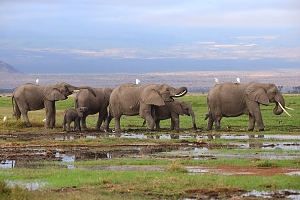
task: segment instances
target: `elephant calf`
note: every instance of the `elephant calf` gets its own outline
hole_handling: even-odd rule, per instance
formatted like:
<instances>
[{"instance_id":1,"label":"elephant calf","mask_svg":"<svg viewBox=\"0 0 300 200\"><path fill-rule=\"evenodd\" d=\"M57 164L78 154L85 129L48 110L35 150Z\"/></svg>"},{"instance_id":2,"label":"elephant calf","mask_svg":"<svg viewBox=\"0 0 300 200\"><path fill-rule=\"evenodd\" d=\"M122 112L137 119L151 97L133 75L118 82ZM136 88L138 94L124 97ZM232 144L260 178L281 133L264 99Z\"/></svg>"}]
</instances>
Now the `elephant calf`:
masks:
<instances>
[{"instance_id":1,"label":"elephant calf","mask_svg":"<svg viewBox=\"0 0 300 200\"><path fill-rule=\"evenodd\" d=\"M84 113L86 113L88 109L86 108L88 107L80 107L76 109L70 108L66 109L64 113L63 124L63 131L71 132L70 131L70 125L73 121L74 123L74 130L77 131L81 131L80 122L81 118L83 117Z\"/></svg>"},{"instance_id":2,"label":"elephant calf","mask_svg":"<svg viewBox=\"0 0 300 200\"><path fill-rule=\"evenodd\" d=\"M165 105L161 106L154 106L154 111L155 113L153 117L155 121L156 125L156 129L159 130L160 128L160 120L164 120L172 118L171 119L171 125L170 129L173 130L175 129L178 133L179 131L179 115L187 115L192 117L192 121L193 127L194 129L198 129L197 128L195 121L195 115L191 105L187 102L179 100L175 100L171 102L165 102Z\"/></svg>"}]
</instances>

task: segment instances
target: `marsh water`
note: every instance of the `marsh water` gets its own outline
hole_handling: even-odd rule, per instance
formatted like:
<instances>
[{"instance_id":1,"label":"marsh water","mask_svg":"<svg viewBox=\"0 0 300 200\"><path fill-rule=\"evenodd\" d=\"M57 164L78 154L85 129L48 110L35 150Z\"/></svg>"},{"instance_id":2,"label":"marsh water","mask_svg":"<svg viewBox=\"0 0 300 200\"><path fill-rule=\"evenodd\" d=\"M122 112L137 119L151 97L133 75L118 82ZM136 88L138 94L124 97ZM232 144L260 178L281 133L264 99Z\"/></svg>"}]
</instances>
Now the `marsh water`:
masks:
<instances>
[{"instance_id":1,"label":"marsh water","mask_svg":"<svg viewBox=\"0 0 300 200\"><path fill-rule=\"evenodd\" d=\"M5 146L0 147L1 158L0 168L30 168L41 167L41 165L48 165L38 161L49 161L48 164L55 161L55 165L72 170L77 167L74 163L81 161L100 159L133 158L146 157L157 159L168 159L185 158L197 160L197 159L240 158L267 159L275 160L284 159L299 159L299 155L290 152L295 150L300 151L300 135L267 135L229 134L225 133L221 134L188 134L190 133L153 135L138 133L124 133L120 134L110 133L75 133L67 133L46 134L22 134L0 135L0 139L10 141L14 139L18 141L53 140L53 141L76 140L83 139L96 140L107 137L131 138L145 140L145 139L166 140L179 139L179 143L146 143L111 145L102 146L94 145L87 146L83 145L19 145L13 142L7 142ZM246 170L220 169L206 167L190 166L185 166L189 174L194 175L205 173L225 175L246 175L260 173ZM153 165L149 166L123 166L112 165L108 166L79 167L85 170L112 170L135 171L164 171L166 167ZM300 191L285 190L272 192L251 191L240 194L240 197L259 197L268 198L276 196L293 199L300 199ZM31 182L14 182L8 181L9 185L19 185L31 190L43 188L47 183L38 180ZM300 168L296 169L291 169L281 173L291 176L300 176ZM209 141L219 138L227 142L219 143L210 143ZM238 151L224 151L221 149L240 150ZM249 151L252 149L260 149L264 151Z\"/></svg>"}]
</instances>

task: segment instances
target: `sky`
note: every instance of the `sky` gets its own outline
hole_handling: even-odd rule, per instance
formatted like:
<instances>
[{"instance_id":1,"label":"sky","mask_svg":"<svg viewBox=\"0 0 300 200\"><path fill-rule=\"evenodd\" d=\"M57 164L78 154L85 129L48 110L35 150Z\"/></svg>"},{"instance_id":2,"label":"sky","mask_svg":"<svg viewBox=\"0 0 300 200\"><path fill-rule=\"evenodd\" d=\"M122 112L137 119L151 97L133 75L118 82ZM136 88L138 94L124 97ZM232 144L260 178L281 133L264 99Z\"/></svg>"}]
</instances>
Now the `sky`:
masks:
<instances>
[{"instance_id":1,"label":"sky","mask_svg":"<svg viewBox=\"0 0 300 200\"><path fill-rule=\"evenodd\" d=\"M149 1L135 0L111 0L107 1L97 0L86 0L82 1L70 0L0 0L0 61L5 62L26 73L83 73L136 71L137 72L159 71L202 70L227 70L250 69L250 70L280 68L300 68L300 0L251 0L246 1L234 0L153 0Z\"/></svg>"}]
</instances>

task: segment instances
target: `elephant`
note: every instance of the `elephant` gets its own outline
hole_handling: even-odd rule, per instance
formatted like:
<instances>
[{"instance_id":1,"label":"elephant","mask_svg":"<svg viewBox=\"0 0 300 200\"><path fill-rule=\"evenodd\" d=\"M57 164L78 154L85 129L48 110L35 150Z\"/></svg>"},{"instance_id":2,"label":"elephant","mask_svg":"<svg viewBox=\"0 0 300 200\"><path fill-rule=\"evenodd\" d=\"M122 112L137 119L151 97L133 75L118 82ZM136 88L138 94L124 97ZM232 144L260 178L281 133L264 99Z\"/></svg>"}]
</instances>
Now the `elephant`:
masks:
<instances>
[{"instance_id":1,"label":"elephant","mask_svg":"<svg viewBox=\"0 0 300 200\"><path fill-rule=\"evenodd\" d=\"M285 101L281 93L277 88L275 84L271 83L267 84L265 83L251 82L242 84L238 83L225 82L225 83L214 85L210 90L207 97L207 103L209 111L205 119L209 118L207 130L212 130L213 123L215 122L215 128L220 130L220 122L223 117L236 117L244 114L249 115L248 131L254 131L255 122L257 123L259 131L264 131L264 125L260 109L260 104L268 106L271 103L275 103L276 105L273 111L274 115L280 115L284 110L286 113L285 106Z\"/></svg>"},{"instance_id":2,"label":"elephant","mask_svg":"<svg viewBox=\"0 0 300 200\"><path fill-rule=\"evenodd\" d=\"M98 118L98 120L95 129L100 131L100 127L102 123L107 118L108 114L107 107L108 109L110 94L112 93L112 89L110 88L92 88L94 92L95 92L97 96L95 97L89 90L85 89L81 89L77 94L75 97L74 102L75 108L82 107L87 107L88 111L84 113L84 114L81 121L82 126L81 127L83 131L87 131L88 129L86 125L86 117L89 115L99 113Z\"/></svg>"},{"instance_id":3,"label":"elephant","mask_svg":"<svg viewBox=\"0 0 300 200\"><path fill-rule=\"evenodd\" d=\"M187 115L192 117L192 121L193 127L196 131L197 127L195 121L195 115L191 105L187 102L179 100L175 100L171 102L165 102L165 105L161 106L154 106L154 115L153 117L155 121L156 125L156 129L159 130L160 128L160 120L163 120L171 118L171 125L170 130L174 130L175 129L178 133L179 131L179 115Z\"/></svg>"},{"instance_id":4,"label":"elephant","mask_svg":"<svg viewBox=\"0 0 300 200\"><path fill-rule=\"evenodd\" d=\"M63 131L71 132L70 131L70 125L73 121L74 123L74 128L75 132L77 130L81 131L81 128L80 123L81 119L88 110L88 108L86 107L80 107L76 109L72 108L69 108L64 111L64 116L62 125L63 127Z\"/></svg>"},{"instance_id":5,"label":"elephant","mask_svg":"<svg viewBox=\"0 0 300 200\"><path fill-rule=\"evenodd\" d=\"M54 128L55 126L56 116L55 101L67 99L70 94L75 90L83 89L87 89L91 91L95 97L96 95L92 88L86 86L76 87L64 82L58 83L45 86L41 86L30 83L25 84L21 85L15 89L12 95L12 100L14 116L15 116L17 120L20 119L21 113L25 121L27 127L31 127L32 125L29 120L27 113L33 110L39 110L45 108L46 112L46 125L45 123L46 128Z\"/></svg>"},{"instance_id":6,"label":"elephant","mask_svg":"<svg viewBox=\"0 0 300 200\"><path fill-rule=\"evenodd\" d=\"M187 92L187 87L174 88L165 83L161 84L154 84L140 85L130 83L117 86L112 92L110 97L109 110L109 114L108 119L105 126L108 132L108 126L111 119L115 117L115 132L120 134L120 119L122 115L126 115L131 116L140 114L138 115L147 121L147 130L153 130L155 122L152 116L152 110L153 105L160 106L165 105L165 102L169 102L174 100L173 97L180 97L184 96Z\"/></svg>"}]
</instances>

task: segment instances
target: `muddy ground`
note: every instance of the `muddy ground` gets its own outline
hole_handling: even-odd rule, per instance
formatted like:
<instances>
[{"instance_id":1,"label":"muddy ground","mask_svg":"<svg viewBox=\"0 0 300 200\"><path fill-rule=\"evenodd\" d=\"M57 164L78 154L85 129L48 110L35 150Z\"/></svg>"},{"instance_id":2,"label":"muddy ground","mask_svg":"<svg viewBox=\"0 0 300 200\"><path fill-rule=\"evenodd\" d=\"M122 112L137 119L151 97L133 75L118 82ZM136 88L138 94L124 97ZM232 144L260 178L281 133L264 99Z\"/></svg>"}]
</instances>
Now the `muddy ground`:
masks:
<instances>
[{"instance_id":1,"label":"muddy ground","mask_svg":"<svg viewBox=\"0 0 300 200\"><path fill-rule=\"evenodd\" d=\"M174 134L148 135L136 133L125 133L118 135L111 133L100 133L88 132L84 133L72 132L70 133L56 133L46 134L44 133L0 134L0 138L3 142L0 148L0 168L17 168L24 167L28 168L43 167L44 163L39 161L59 161L61 167L74 168L73 162L99 159L132 158L147 157L157 159L174 159L178 158L195 159L242 158L250 158L254 160L265 159L299 159L299 155L295 154L287 153L286 150L300 150L300 136L296 135L292 136L286 136L285 139L290 137L291 141L278 142L280 135L274 135L276 142L272 142L271 136L257 135L231 135L227 133L218 135L188 134ZM243 166L220 165L213 167L191 166L185 166L190 173L206 173L237 176L246 176L250 175L265 176L273 176L277 174L294 175L300 175L300 168L277 167L267 168L260 168L253 166ZM287 198L295 199L300 198L300 191L278 191L271 193L248 192L232 188L219 188L220 191L202 190L196 190L185 191L193 197L197 198L200 194L210 198L216 198L221 195L225 194L228 198L239 197L248 197ZM84 138L94 139L98 139L103 137L115 137L126 138L168 140L177 139L176 142L162 142L158 143L152 142L141 142L115 145L91 144L63 143L60 141L73 141ZM91 166L90 168L94 170L113 170L136 171L163 171L167 167L154 165L148 166L123 166ZM223 149L266 149L275 150L266 152L260 151L250 153L231 153L214 150ZM226 144L214 144L208 141L215 139L217 137L230 140L233 139L240 142L226 142ZM266 142L253 142L257 139L261 139L266 138ZM80 188L67 188L70 190L80 190ZM40 141L52 141L48 144Z\"/></svg>"}]
</instances>

